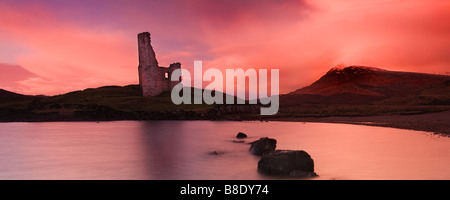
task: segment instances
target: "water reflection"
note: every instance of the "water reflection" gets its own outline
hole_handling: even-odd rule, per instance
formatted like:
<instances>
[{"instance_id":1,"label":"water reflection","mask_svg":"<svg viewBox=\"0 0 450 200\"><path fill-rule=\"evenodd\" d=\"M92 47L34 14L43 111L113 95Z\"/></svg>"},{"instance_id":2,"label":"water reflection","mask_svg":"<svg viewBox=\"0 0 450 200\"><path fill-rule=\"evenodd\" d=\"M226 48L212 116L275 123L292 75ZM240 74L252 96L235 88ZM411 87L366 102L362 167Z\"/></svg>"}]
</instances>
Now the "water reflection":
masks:
<instances>
[{"instance_id":1,"label":"water reflection","mask_svg":"<svg viewBox=\"0 0 450 200\"><path fill-rule=\"evenodd\" d=\"M144 158L146 166L146 170L148 173L145 177L148 179L176 179L177 177L181 177L177 168L179 162L183 160L184 144L184 134L179 134L183 132L183 122L177 123L173 123L169 121L144 121L139 123L139 135Z\"/></svg>"},{"instance_id":2,"label":"water reflection","mask_svg":"<svg viewBox=\"0 0 450 200\"><path fill-rule=\"evenodd\" d=\"M259 122L169 121L122 121L97 123L87 122L33 123L0 123L0 179L262 179L273 178L258 174L256 168L259 157L248 154L248 144L236 143L232 142L237 132L242 131L249 135L248 142L267 136L278 139L277 149L305 150L313 157L319 179L450 179L450 139L426 133L406 130L364 126L337 124L278 122L263 123ZM214 151L224 152L219 155L210 155Z\"/></svg>"}]
</instances>

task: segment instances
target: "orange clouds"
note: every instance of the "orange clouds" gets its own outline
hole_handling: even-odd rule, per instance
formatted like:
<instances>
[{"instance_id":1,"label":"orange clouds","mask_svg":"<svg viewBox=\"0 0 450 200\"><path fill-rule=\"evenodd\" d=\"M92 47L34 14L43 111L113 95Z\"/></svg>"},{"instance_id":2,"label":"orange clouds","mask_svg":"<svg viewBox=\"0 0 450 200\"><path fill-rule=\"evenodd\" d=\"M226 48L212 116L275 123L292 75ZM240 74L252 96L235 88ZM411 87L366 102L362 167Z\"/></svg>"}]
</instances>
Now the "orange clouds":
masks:
<instances>
[{"instance_id":1,"label":"orange clouds","mask_svg":"<svg viewBox=\"0 0 450 200\"><path fill-rule=\"evenodd\" d=\"M381 1L373 2L351 1L342 2L330 1L308 1L308 6L304 15L298 16L298 21L279 21L278 30L268 25L265 32L260 23L249 22L244 33L238 32L239 42L234 42L235 38L221 38L219 47L215 49L215 54L225 56L215 60L217 64L224 63L228 60L239 64L243 63L250 67L254 65L262 67L279 67L281 76L281 92L288 92L312 82L336 64L353 64L375 66L393 70L400 70L430 73L442 73L450 69L450 36L450 25L447 21L450 17L450 9L448 1L437 1L430 4L425 1ZM217 36L221 33L214 32L209 35Z\"/></svg>"},{"instance_id":2,"label":"orange clouds","mask_svg":"<svg viewBox=\"0 0 450 200\"><path fill-rule=\"evenodd\" d=\"M150 1L84 1L68 2L48 0L38 2L16 1L0 4L0 63L10 63L23 68L34 76L21 71L2 69L2 73L25 73L13 82L0 81L0 87L32 94L58 94L77 89L107 85L137 84L137 55L136 34L145 31L152 32L152 43L161 65L166 66L173 62L180 61L184 69L193 70L193 60L203 60L204 69L210 68L280 68L280 93L286 93L307 85L337 64L367 65L389 69L434 73L450 72L450 22L450 2L442 0L432 1L419 0L405 1L387 0L371 2L366 1L298 0L271 1L267 0L227 1L192 0Z\"/></svg>"},{"instance_id":3,"label":"orange clouds","mask_svg":"<svg viewBox=\"0 0 450 200\"><path fill-rule=\"evenodd\" d=\"M394 1L387 1L380 3L373 3L362 7L358 7L351 9L348 7L340 8L347 12L339 12L329 8L332 12L328 12L324 14L324 18L333 19L333 23L326 29L332 29L336 35L336 38L331 38L334 42L339 41L342 45L340 59L346 62L357 62L364 65L384 66L388 68L395 68L403 70L409 70L427 72L438 72L446 68L444 65L439 66L434 62L444 62L448 66L450 56L441 55L450 49L450 40L448 36L450 33L450 25L446 22L450 17L450 6L448 1L437 1L430 4L424 1L410 1L406 2ZM420 68L424 67L435 70L427 71Z\"/></svg>"},{"instance_id":4,"label":"orange clouds","mask_svg":"<svg viewBox=\"0 0 450 200\"><path fill-rule=\"evenodd\" d=\"M93 87L105 84L123 84L136 83L129 80L136 78L134 47L131 43L127 43L134 35L127 36L119 31L111 32L100 29L89 29L60 21L51 12L39 7L28 7L20 9L2 6L0 15L0 19L9 19L0 21L2 36L12 39L11 43L27 47L27 51L15 56L15 62L26 69L43 78L26 79L21 81L22 84L31 87L27 91L33 94L57 94L87 87Z\"/></svg>"}]
</instances>

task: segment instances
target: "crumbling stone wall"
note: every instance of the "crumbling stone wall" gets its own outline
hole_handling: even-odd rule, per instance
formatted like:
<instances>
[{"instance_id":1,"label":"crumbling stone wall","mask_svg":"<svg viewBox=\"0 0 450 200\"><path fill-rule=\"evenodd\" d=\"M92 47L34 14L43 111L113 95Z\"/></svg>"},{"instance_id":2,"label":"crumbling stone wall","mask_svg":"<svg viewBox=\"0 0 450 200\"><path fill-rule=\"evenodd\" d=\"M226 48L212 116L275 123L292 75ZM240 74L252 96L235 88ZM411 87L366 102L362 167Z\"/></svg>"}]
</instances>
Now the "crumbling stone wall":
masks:
<instances>
[{"instance_id":1,"label":"crumbling stone wall","mask_svg":"<svg viewBox=\"0 0 450 200\"><path fill-rule=\"evenodd\" d=\"M142 89L143 96L149 97L158 95L165 91L171 91L176 84L180 83L181 79L178 81L171 81L171 76L174 70L181 69L181 65L179 62L171 64L168 68L159 66L156 57L155 53L151 45L151 40L149 32L144 32L139 34L138 35L138 42L139 64L138 68L139 76L139 83Z\"/></svg>"}]
</instances>

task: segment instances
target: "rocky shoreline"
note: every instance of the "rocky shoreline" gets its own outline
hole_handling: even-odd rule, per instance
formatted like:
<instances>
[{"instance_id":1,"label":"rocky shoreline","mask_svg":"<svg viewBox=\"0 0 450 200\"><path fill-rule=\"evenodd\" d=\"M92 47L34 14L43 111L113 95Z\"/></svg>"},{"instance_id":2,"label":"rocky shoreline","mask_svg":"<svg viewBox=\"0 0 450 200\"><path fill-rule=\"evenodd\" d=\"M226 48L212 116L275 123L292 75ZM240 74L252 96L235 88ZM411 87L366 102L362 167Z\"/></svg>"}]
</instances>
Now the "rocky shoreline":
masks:
<instances>
[{"instance_id":1,"label":"rocky shoreline","mask_svg":"<svg viewBox=\"0 0 450 200\"><path fill-rule=\"evenodd\" d=\"M312 122L335 123L362 125L385 127L405 129L429 132L446 136L450 136L450 111L409 115L401 115L399 114L371 116L354 116L350 117L344 116L314 117L277 117L260 119L253 117L249 117L245 114L229 113L225 114L214 109L209 112L184 111L184 110L160 112L161 111L147 112L126 112L120 111L107 107L98 106L91 109L80 110L66 114L58 112L32 112L28 110L0 110L0 122L46 122L89 121L109 121L132 120L205 120L242 121L278 121L301 122Z\"/></svg>"},{"instance_id":2,"label":"rocky shoreline","mask_svg":"<svg viewBox=\"0 0 450 200\"><path fill-rule=\"evenodd\" d=\"M271 121L281 121L304 122L313 122L336 123L350 124L361 125L374 126L396 128L420 131L429 132L446 136L450 136L450 111L445 111L443 112L425 113L421 114L407 115L389 115L369 116L347 117L338 116L330 117L314 117L292 118L283 118L271 119Z\"/></svg>"}]
</instances>

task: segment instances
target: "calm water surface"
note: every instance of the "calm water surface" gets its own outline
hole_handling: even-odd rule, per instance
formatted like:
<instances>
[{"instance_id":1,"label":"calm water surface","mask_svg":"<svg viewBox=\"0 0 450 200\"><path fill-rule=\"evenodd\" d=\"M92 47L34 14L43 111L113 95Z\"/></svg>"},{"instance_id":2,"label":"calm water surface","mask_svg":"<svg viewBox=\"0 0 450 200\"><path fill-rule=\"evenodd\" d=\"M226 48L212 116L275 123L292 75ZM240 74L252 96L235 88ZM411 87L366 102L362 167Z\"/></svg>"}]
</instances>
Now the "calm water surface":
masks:
<instances>
[{"instance_id":1,"label":"calm water surface","mask_svg":"<svg viewBox=\"0 0 450 200\"><path fill-rule=\"evenodd\" d=\"M267 136L278 140L277 149L306 150L315 161L315 172L320 175L319 179L450 179L450 138L437 136L424 132L387 128L339 124L288 122L225 122L203 121L120 121L116 122L57 122L35 123L0 123L0 179L269 179L274 178L257 173L257 163L259 158L248 153L249 144L232 143L237 132L242 131L249 135L248 142ZM223 152L218 155L210 155L213 151Z\"/></svg>"}]
</instances>

